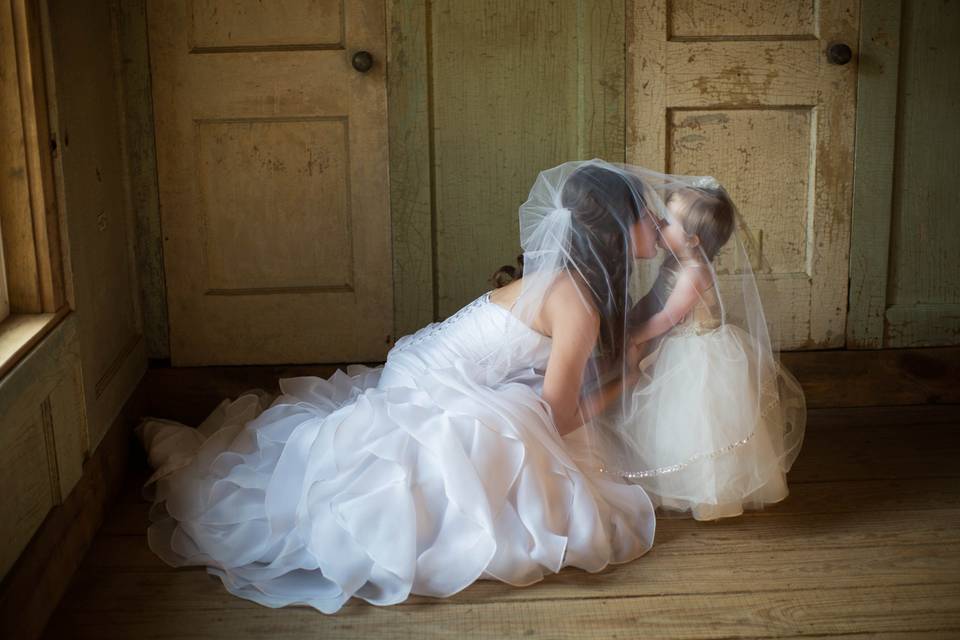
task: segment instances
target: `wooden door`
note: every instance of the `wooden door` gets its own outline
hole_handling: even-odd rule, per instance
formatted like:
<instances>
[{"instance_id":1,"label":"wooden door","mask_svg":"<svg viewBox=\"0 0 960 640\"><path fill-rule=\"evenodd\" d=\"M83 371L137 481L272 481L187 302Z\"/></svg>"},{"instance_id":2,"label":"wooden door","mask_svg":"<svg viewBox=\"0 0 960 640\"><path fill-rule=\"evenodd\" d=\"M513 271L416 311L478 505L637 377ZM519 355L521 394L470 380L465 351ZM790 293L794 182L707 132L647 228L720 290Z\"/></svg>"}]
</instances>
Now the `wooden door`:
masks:
<instances>
[{"instance_id":1,"label":"wooden door","mask_svg":"<svg viewBox=\"0 0 960 640\"><path fill-rule=\"evenodd\" d=\"M176 365L377 361L384 359L390 343L393 321L385 77L385 22L383 0L253 2L241 0L151 0L147 6L165 269L169 304L171 361ZM352 66L353 53L363 50L372 54L373 67L363 73Z\"/></svg>"},{"instance_id":2,"label":"wooden door","mask_svg":"<svg viewBox=\"0 0 960 640\"><path fill-rule=\"evenodd\" d=\"M724 3L701 0L634 0L628 22L627 161L672 173L713 175L726 186L742 211L758 252L754 257L766 311L780 337L780 346L785 349L842 347L845 337L859 8L858 0L758 0ZM830 62L827 51L832 44L847 44L853 57L845 65ZM721 273L726 267L723 253L718 258Z\"/></svg>"}]
</instances>

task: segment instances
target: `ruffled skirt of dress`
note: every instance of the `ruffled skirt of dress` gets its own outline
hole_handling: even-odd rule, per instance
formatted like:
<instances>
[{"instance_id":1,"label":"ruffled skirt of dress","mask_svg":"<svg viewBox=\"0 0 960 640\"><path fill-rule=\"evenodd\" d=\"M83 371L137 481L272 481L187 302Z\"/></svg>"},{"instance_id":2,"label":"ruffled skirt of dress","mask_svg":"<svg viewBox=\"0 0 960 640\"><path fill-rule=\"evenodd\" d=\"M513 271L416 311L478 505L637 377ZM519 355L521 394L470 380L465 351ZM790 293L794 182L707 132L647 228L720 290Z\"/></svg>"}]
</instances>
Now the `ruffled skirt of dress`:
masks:
<instances>
[{"instance_id":1,"label":"ruffled skirt of dress","mask_svg":"<svg viewBox=\"0 0 960 640\"><path fill-rule=\"evenodd\" d=\"M633 396L632 432L629 444L638 463L630 481L644 487L657 507L678 516L688 515L700 521L741 515L745 509L756 510L785 499L789 493L786 475L799 453L805 432L806 409L804 393L796 379L771 356L757 353L749 336L735 325L726 325L702 334L668 335L653 354L650 380L637 386Z\"/></svg>"},{"instance_id":2,"label":"ruffled skirt of dress","mask_svg":"<svg viewBox=\"0 0 960 640\"><path fill-rule=\"evenodd\" d=\"M593 572L637 558L652 547L655 529L654 507L643 488L582 471L569 455L550 418L548 406L532 388L537 379L533 370L491 388L474 382L481 374L464 363L425 373L415 386L377 386L384 368L352 365L326 379L310 376L281 379L277 398L257 389L223 401L197 429L165 419L146 418L135 428L155 471L143 487L143 497L153 502L147 539L151 549L171 566L205 565L231 593L270 607L305 604L325 613L335 613L352 595L379 606L402 602L410 594L449 597L479 579L499 580L517 586L527 586L568 565Z\"/></svg>"}]
</instances>

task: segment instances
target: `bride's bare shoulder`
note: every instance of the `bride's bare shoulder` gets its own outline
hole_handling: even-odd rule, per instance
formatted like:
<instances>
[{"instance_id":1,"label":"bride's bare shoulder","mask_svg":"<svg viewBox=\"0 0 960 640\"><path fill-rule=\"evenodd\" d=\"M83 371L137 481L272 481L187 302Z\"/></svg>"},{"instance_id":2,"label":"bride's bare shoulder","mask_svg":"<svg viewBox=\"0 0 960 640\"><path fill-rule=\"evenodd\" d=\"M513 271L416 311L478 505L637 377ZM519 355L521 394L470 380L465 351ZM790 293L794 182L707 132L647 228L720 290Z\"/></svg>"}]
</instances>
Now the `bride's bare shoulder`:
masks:
<instances>
[{"instance_id":1,"label":"bride's bare shoulder","mask_svg":"<svg viewBox=\"0 0 960 640\"><path fill-rule=\"evenodd\" d=\"M599 327L599 313L591 302L591 298L585 285L568 277L559 277L551 286L546 296L544 304L544 322L552 334L558 326L562 325L573 332L591 334Z\"/></svg>"}]
</instances>

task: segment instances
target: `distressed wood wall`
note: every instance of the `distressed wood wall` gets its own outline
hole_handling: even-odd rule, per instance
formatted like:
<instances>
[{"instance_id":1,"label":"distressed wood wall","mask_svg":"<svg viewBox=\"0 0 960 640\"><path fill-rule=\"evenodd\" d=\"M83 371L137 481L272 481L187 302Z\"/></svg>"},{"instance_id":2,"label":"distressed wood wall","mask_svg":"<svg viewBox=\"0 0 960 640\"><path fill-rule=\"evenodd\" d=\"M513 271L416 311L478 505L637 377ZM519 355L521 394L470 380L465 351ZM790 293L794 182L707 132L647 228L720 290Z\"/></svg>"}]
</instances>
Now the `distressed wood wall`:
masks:
<instances>
[{"instance_id":1,"label":"distressed wood wall","mask_svg":"<svg viewBox=\"0 0 960 640\"><path fill-rule=\"evenodd\" d=\"M485 287L484 276L502 264L513 263L517 250L516 209L538 170L578 155L623 158L624 102L624 2L541 3L387 0L391 215L393 232L395 335L400 336L446 315ZM850 306L845 338L849 348L958 343L958 310L956 198L947 190L957 162L957 50L956 3L906 3L901 13L901 0L881 0L862 4L854 216L850 265ZM137 220L141 233L136 237L149 356L168 357L159 216L149 177L153 159L145 33L140 0L121 3L128 118ZM786 12L784 29L796 31L793 14ZM742 24L743 37L751 36L751 24Z\"/></svg>"},{"instance_id":2,"label":"distressed wood wall","mask_svg":"<svg viewBox=\"0 0 960 640\"><path fill-rule=\"evenodd\" d=\"M519 248L517 211L539 171L570 159L596 156L624 161L624 3L613 0L556 3L545 0L434 1L394 0L388 4L390 29L389 77L392 207L395 235L395 296L397 335L410 332L432 320L445 317L490 286L486 278L502 264L514 264Z\"/></svg>"},{"instance_id":3,"label":"distressed wood wall","mask_svg":"<svg viewBox=\"0 0 960 640\"><path fill-rule=\"evenodd\" d=\"M141 380L147 365L133 247L134 228L127 188L129 181L125 156L123 90L119 77L118 0L78 3L66 0L7 3L0 13L0 32L15 32L21 61L29 43L31 65L5 78L25 96L37 97L34 86L25 81L25 69L43 80L49 131L38 140L30 138L39 151L24 162L43 165L41 193L56 193L49 201L32 198L24 205L43 209L54 202L64 253L62 302L41 320L62 318L0 378L0 464L3 468L4 490L0 502L0 536L5 541L0 553L0 578L5 576L53 509L64 504L83 476L87 463ZM77 556L74 544L94 531L61 530L63 560L70 562ZM40 583L18 578L16 584ZM22 160L17 175L26 173Z\"/></svg>"},{"instance_id":4,"label":"distressed wood wall","mask_svg":"<svg viewBox=\"0 0 960 640\"><path fill-rule=\"evenodd\" d=\"M847 328L847 347L855 348L928 346L960 344L960 201L957 190L957 167L960 162L960 128L957 124L960 100L960 3L886 0L864 4L857 130L858 137L851 255L850 312Z\"/></svg>"}]
</instances>

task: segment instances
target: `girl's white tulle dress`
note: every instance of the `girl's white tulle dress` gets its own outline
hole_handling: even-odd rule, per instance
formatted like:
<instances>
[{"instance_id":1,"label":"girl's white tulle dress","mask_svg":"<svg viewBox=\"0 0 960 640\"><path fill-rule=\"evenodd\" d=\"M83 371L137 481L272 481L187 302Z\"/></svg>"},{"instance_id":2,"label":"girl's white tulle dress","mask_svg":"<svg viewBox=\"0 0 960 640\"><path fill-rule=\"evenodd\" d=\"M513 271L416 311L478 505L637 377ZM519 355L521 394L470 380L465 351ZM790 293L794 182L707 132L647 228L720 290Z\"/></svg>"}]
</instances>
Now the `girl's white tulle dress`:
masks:
<instances>
[{"instance_id":1,"label":"girl's white tulle dress","mask_svg":"<svg viewBox=\"0 0 960 640\"><path fill-rule=\"evenodd\" d=\"M399 339L379 368L353 364L326 379L308 376L280 379L276 398L258 388L224 401L196 428L160 418L144 418L135 430L155 471L141 489L151 503L148 545L171 566L204 565L234 594L270 607L306 605L325 613L337 612L352 595L378 606L400 603L412 593L447 598L481 578L525 587L568 565L592 572L635 559L652 548L655 530L654 507L644 489L578 464L578 430L560 438L541 392L551 339L522 324L528 338L515 345L524 366L494 377L481 363L487 353L500 347L506 323L521 323L510 311L490 300L489 290L447 318Z\"/></svg>"},{"instance_id":2,"label":"girl's white tulle dress","mask_svg":"<svg viewBox=\"0 0 960 640\"><path fill-rule=\"evenodd\" d=\"M632 442L642 461L639 469L624 475L632 482L644 487L656 507L668 513L704 521L741 515L745 509L759 509L787 498L789 492L786 476L800 450L805 429L806 409L804 393L796 378L768 353L758 353L754 340L737 325L722 322L723 315L715 289L710 288L686 316L652 344L652 349L640 365L647 377L633 391ZM654 285L663 300L673 287L678 272L664 268Z\"/></svg>"}]
</instances>

